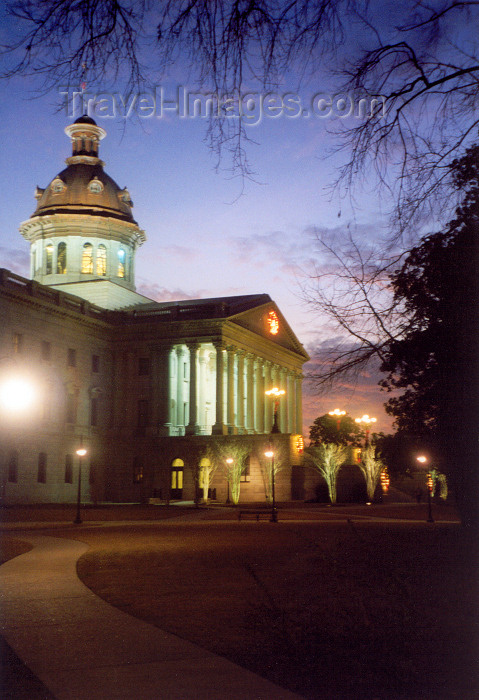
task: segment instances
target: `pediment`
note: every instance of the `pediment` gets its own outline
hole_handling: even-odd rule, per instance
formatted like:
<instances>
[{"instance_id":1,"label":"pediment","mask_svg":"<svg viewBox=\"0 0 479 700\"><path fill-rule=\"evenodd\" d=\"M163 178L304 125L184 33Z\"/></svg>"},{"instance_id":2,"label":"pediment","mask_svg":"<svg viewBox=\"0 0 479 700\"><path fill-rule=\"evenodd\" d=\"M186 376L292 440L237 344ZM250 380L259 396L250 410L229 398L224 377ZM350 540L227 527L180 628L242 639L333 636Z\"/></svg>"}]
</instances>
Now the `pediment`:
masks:
<instances>
[{"instance_id":1,"label":"pediment","mask_svg":"<svg viewBox=\"0 0 479 700\"><path fill-rule=\"evenodd\" d=\"M309 360L309 356L289 325L279 309L274 302L270 301L260 306L229 317L229 321L234 323L278 345L304 357L305 361Z\"/></svg>"}]
</instances>

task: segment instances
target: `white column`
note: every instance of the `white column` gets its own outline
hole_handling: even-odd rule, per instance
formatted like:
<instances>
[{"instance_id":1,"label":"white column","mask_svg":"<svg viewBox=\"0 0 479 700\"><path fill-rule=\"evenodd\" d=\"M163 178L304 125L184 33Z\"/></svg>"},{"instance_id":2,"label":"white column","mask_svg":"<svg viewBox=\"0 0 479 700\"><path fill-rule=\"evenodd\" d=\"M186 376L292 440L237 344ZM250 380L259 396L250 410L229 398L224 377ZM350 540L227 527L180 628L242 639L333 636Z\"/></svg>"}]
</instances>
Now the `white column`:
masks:
<instances>
[{"instance_id":1,"label":"white column","mask_svg":"<svg viewBox=\"0 0 479 700\"><path fill-rule=\"evenodd\" d=\"M302 376L301 372L296 374L296 430L298 434L302 434Z\"/></svg>"},{"instance_id":2,"label":"white column","mask_svg":"<svg viewBox=\"0 0 479 700\"><path fill-rule=\"evenodd\" d=\"M286 372L284 368L280 367L279 372L279 388L285 391L285 394L280 398L279 411L279 425L281 433L288 433L288 397L287 393Z\"/></svg>"},{"instance_id":3,"label":"white column","mask_svg":"<svg viewBox=\"0 0 479 700\"><path fill-rule=\"evenodd\" d=\"M234 409L235 401L234 362L236 350L234 346L228 346L227 349L228 360L227 371L227 418L228 432L232 433L236 432L235 417L235 413Z\"/></svg>"},{"instance_id":4,"label":"white column","mask_svg":"<svg viewBox=\"0 0 479 700\"><path fill-rule=\"evenodd\" d=\"M178 428L184 425L184 368L183 363L184 351L182 345L176 346L177 364L177 381L176 404L176 424Z\"/></svg>"},{"instance_id":5,"label":"white column","mask_svg":"<svg viewBox=\"0 0 479 700\"><path fill-rule=\"evenodd\" d=\"M199 371L198 394L198 422L201 431L202 426L206 426L206 382L207 360L204 353L205 352L200 345L199 358Z\"/></svg>"},{"instance_id":6,"label":"white column","mask_svg":"<svg viewBox=\"0 0 479 700\"><path fill-rule=\"evenodd\" d=\"M254 422L255 432L262 435L265 431L264 426L264 406L265 404L263 370L263 362L262 358L256 358L255 363L255 399Z\"/></svg>"},{"instance_id":7,"label":"white column","mask_svg":"<svg viewBox=\"0 0 479 700\"><path fill-rule=\"evenodd\" d=\"M198 401L197 360L197 356L199 345L198 343L189 343L188 346L190 359L189 386L189 421L185 432L188 434L197 434L199 430L197 409Z\"/></svg>"},{"instance_id":8,"label":"white column","mask_svg":"<svg viewBox=\"0 0 479 700\"><path fill-rule=\"evenodd\" d=\"M264 432L268 434L271 430L273 422L273 415L274 403L271 397L265 396L265 392L273 388L272 369L272 363L269 361L265 361L264 366L264 387L263 391L264 411Z\"/></svg>"},{"instance_id":9,"label":"white column","mask_svg":"<svg viewBox=\"0 0 479 700\"><path fill-rule=\"evenodd\" d=\"M296 389L294 380L294 376L295 376L293 371L287 371L287 393L288 415L288 433L296 433L296 418L295 409Z\"/></svg>"},{"instance_id":10,"label":"white column","mask_svg":"<svg viewBox=\"0 0 479 700\"><path fill-rule=\"evenodd\" d=\"M215 423L212 428L212 434L225 434L226 431L224 422L223 409L223 383L224 361L223 345L220 343L214 343L216 351L216 410Z\"/></svg>"},{"instance_id":11,"label":"white column","mask_svg":"<svg viewBox=\"0 0 479 700\"><path fill-rule=\"evenodd\" d=\"M246 355L246 394L247 398L246 413L246 428L248 433L254 433L254 356L250 353Z\"/></svg>"},{"instance_id":12,"label":"white column","mask_svg":"<svg viewBox=\"0 0 479 700\"><path fill-rule=\"evenodd\" d=\"M237 421L238 433L243 434L245 433L245 388L244 376L245 368L244 364L245 358L245 352L242 350L237 350L237 369L238 373L237 390Z\"/></svg>"}]
</instances>

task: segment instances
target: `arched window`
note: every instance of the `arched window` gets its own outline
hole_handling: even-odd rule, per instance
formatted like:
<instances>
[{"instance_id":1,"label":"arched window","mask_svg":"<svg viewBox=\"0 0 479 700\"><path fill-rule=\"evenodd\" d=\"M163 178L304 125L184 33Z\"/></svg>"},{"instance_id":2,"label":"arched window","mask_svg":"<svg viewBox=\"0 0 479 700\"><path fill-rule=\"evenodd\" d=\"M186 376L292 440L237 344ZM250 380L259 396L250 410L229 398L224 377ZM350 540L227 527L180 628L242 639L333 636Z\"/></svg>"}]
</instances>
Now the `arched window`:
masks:
<instances>
[{"instance_id":1,"label":"arched window","mask_svg":"<svg viewBox=\"0 0 479 700\"><path fill-rule=\"evenodd\" d=\"M125 276L125 268L126 254L124 249L119 249L118 252L118 268L117 273L118 277L124 278Z\"/></svg>"},{"instance_id":2,"label":"arched window","mask_svg":"<svg viewBox=\"0 0 479 700\"><path fill-rule=\"evenodd\" d=\"M96 274L100 276L105 276L107 269L107 254L106 245L100 244L97 249L96 266Z\"/></svg>"},{"instance_id":3,"label":"arched window","mask_svg":"<svg viewBox=\"0 0 479 700\"><path fill-rule=\"evenodd\" d=\"M89 243L85 243L83 247L82 259L81 264L81 273L86 274L93 274L93 246Z\"/></svg>"},{"instance_id":4,"label":"arched window","mask_svg":"<svg viewBox=\"0 0 479 700\"><path fill-rule=\"evenodd\" d=\"M73 457L71 454L67 454L65 458L65 478L64 476L65 483L72 484L73 482Z\"/></svg>"},{"instance_id":5,"label":"arched window","mask_svg":"<svg viewBox=\"0 0 479 700\"><path fill-rule=\"evenodd\" d=\"M48 244L45 249L46 259L46 263L45 272L48 276L48 274L52 274L53 268L53 246L52 244Z\"/></svg>"},{"instance_id":6,"label":"arched window","mask_svg":"<svg viewBox=\"0 0 479 700\"><path fill-rule=\"evenodd\" d=\"M65 242L58 243L57 252L57 274L66 274L67 270L67 247Z\"/></svg>"}]
</instances>

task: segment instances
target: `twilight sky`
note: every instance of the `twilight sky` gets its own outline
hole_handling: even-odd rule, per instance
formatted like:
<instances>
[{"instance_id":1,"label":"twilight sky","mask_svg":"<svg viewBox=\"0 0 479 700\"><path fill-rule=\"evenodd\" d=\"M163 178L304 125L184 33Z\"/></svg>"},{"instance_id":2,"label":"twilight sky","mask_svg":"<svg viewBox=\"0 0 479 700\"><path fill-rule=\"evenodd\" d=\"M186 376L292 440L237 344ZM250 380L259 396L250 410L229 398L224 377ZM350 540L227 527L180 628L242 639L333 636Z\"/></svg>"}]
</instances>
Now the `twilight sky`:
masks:
<instances>
[{"instance_id":1,"label":"twilight sky","mask_svg":"<svg viewBox=\"0 0 479 700\"><path fill-rule=\"evenodd\" d=\"M99 150L107 173L122 187L127 186L133 199L135 218L146 233L147 241L137 254L136 290L158 301L266 292L274 299L309 354L338 334L313 310L307 308L301 297L301 286L312 260L321 263L320 253L315 248L313 232L316 228L339 237L352 227L359 241L372 241L382 235L386 216L373 192L365 186L352 211L350 201L331 198L326 189L334 179L339 159L330 153L334 140L329 131L338 115L319 116L320 108L316 98L316 115L309 108L313 97L327 88L319 82L301 92L302 104L308 106L308 116L259 116L256 109L246 134L254 141L245 147L256 178L243 186L238 178L231 179L226 171L214 172L215 159L205 144L206 119L180 116L173 109L160 115L159 88L131 106L126 97L105 95L90 114L108 133ZM35 209L34 186L45 187L61 169L70 153L70 142L62 130L84 111L70 102L61 109L61 88L34 100L35 81L20 78L1 84L0 136L2 145L0 252L0 265L29 277L29 248L18 232L18 227ZM378 417L378 429L390 429L390 422L381 405L387 397L377 387L377 374L363 371L356 379L346 381L330 392L316 397L305 384L304 417L305 434L314 418L338 406L355 417L366 413ZM187 76L177 75L162 84L166 100L174 102L178 85L188 90ZM102 86L87 86L87 93L98 94Z\"/></svg>"}]
</instances>

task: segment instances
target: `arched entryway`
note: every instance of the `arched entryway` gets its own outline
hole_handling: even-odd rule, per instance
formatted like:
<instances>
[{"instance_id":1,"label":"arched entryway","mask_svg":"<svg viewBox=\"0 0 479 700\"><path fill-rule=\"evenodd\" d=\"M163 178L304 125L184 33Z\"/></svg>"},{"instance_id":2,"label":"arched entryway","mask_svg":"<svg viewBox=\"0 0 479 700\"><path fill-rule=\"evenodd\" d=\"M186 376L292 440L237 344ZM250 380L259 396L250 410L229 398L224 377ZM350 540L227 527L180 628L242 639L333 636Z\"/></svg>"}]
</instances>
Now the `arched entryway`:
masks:
<instances>
[{"instance_id":1,"label":"arched entryway","mask_svg":"<svg viewBox=\"0 0 479 700\"><path fill-rule=\"evenodd\" d=\"M175 459L172 463L171 471L170 498L175 499L181 499L183 496L183 488L184 466L184 462L180 459Z\"/></svg>"}]
</instances>

